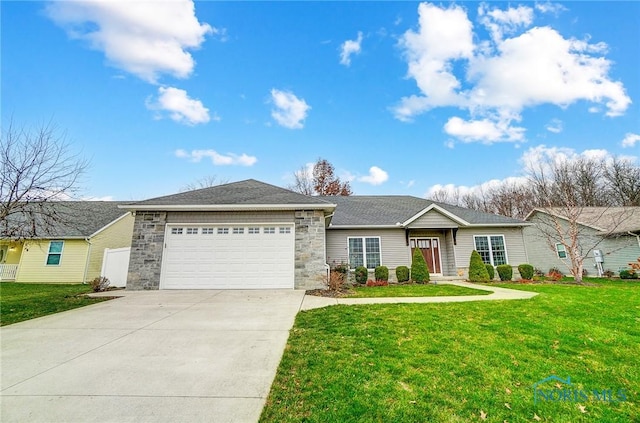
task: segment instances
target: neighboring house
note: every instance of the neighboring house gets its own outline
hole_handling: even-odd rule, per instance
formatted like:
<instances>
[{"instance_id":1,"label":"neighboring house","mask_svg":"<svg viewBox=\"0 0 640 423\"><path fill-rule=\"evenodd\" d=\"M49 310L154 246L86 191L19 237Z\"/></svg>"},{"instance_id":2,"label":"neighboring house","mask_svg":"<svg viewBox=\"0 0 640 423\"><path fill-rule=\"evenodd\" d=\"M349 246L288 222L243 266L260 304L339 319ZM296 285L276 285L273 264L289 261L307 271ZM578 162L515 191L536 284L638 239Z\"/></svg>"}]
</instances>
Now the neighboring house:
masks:
<instances>
[{"instance_id":1,"label":"neighboring house","mask_svg":"<svg viewBox=\"0 0 640 423\"><path fill-rule=\"evenodd\" d=\"M411 246L422 249L435 274L454 276L466 273L471 252L474 248L479 250L487 262L495 264L508 263L515 266L527 261L522 232L524 221L483 213L408 196L344 197L325 197L307 196L254 180L247 180L158 198L120 206L135 213L135 219L127 285L127 289L241 289L286 288L312 289L325 287L329 264L344 262L353 267L362 264L373 270L376 265L387 265L392 271L399 265L411 266Z\"/></svg>"},{"instance_id":2,"label":"neighboring house","mask_svg":"<svg viewBox=\"0 0 640 423\"><path fill-rule=\"evenodd\" d=\"M94 201L61 201L53 203L57 215L65 216L64 223L57 223L37 228L36 233L42 234L37 238L17 240L0 239L0 280L8 280L27 283L81 283L89 281L100 275L105 248L118 248L130 246L134 218L130 213L119 208L117 202Z\"/></svg>"},{"instance_id":3,"label":"neighboring house","mask_svg":"<svg viewBox=\"0 0 640 423\"><path fill-rule=\"evenodd\" d=\"M390 268L390 277L395 277L395 268L402 265L410 267L413 249L420 248L432 275L448 277L457 276L467 276L471 252L477 250L485 262L493 265L510 264L515 267L519 264L528 262L522 232L526 223L520 220L459 207L410 196L351 196L347 197L324 197L338 206L327 231L327 258L330 264L347 263L351 269L362 264L372 271L378 264Z\"/></svg>"},{"instance_id":4,"label":"neighboring house","mask_svg":"<svg viewBox=\"0 0 640 423\"><path fill-rule=\"evenodd\" d=\"M602 268L616 272L629 267L628 263L636 261L640 255L640 207L586 207L574 210L576 218L578 232L577 239L584 258L584 269L591 275L597 274L596 261L593 250L601 250L603 259ZM570 264L566 246L564 245L556 227L560 227L565 243L571 239L568 230L569 226L565 211L559 208L535 209L524 219L534 224L524 229L530 263L538 269L546 273L552 268L557 268L564 273L568 273Z\"/></svg>"}]
</instances>

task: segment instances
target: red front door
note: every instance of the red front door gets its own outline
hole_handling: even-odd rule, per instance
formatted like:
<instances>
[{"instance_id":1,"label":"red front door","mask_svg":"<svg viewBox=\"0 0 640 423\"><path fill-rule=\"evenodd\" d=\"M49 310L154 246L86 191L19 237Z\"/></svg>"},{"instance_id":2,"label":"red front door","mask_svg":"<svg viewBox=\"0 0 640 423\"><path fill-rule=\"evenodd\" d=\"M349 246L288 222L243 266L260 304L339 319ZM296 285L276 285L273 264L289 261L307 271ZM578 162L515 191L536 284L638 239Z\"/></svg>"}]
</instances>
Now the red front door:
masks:
<instances>
[{"instance_id":1,"label":"red front door","mask_svg":"<svg viewBox=\"0 0 640 423\"><path fill-rule=\"evenodd\" d=\"M420 249L429 269L429 273L434 273L441 274L441 267L439 245L439 238L417 238L410 240L410 243L412 254L416 247Z\"/></svg>"}]
</instances>

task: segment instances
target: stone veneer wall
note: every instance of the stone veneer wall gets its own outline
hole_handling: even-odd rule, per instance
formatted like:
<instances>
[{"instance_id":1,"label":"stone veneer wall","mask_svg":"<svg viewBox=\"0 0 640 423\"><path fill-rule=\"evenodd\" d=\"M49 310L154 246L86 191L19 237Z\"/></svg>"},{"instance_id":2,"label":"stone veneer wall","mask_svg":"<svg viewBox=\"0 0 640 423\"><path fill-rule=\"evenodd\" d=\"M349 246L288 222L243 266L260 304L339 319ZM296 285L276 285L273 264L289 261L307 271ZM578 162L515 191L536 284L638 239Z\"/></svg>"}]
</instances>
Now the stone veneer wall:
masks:
<instances>
[{"instance_id":1,"label":"stone veneer wall","mask_svg":"<svg viewBox=\"0 0 640 423\"><path fill-rule=\"evenodd\" d=\"M326 288L327 270L325 252L325 223L324 212L321 210L301 210L295 212L295 265L294 284L296 289L311 289Z\"/></svg>"},{"instance_id":2,"label":"stone veneer wall","mask_svg":"<svg viewBox=\"0 0 640 423\"><path fill-rule=\"evenodd\" d=\"M127 282L127 290L140 290L144 289L155 290L159 289L165 229L167 214L166 212L147 212L137 211L135 217Z\"/></svg>"}]
</instances>

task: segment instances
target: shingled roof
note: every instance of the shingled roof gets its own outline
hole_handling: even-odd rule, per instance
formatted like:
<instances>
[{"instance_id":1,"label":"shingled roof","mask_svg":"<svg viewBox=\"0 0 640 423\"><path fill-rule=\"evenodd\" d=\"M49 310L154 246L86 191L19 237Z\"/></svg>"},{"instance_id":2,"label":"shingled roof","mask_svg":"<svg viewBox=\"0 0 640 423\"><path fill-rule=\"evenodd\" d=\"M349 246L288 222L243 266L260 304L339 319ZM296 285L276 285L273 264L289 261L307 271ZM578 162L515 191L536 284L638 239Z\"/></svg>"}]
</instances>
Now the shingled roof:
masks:
<instances>
[{"instance_id":1,"label":"shingled roof","mask_svg":"<svg viewBox=\"0 0 640 423\"><path fill-rule=\"evenodd\" d=\"M184 209L188 208L199 209L224 209L262 207L285 208L290 205L295 208L303 206L315 209L325 209L332 210L334 205L319 197L308 196L252 179L236 182L195 190L150 199L122 206L122 208L142 210L159 209Z\"/></svg>"},{"instance_id":2,"label":"shingled roof","mask_svg":"<svg viewBox=\"0 0 640 423\"><path fill-rule=\"evenodd\" d=\"M411 196L382 195L384 196L331 196L322 198L337 205L331 224L332 227L347 226L361 227L372 226L394 226L407 221L426 209L433 206L436 210L440 209L452 215L465 225L477 226L488 225L522 226L528 224L521 220L482 212Z\"/></svg>"},{"instance_id":3,"label":"shingled roof","mask_svg":"<svg viewBox=\"0 0 640 423\"><path fill-rule=\"evenodd\" d=\"M128 212L117 207L123 202L103 201L53 201L45 203L31 203L25 212L30 208L40 208L45 207L49 215L54 214L57 219L44 219L35 214L36 232L37 238L43 238L47 239L54 238L66 239L71 238L87 238ZM27 221L23 213L16 213L7 218L11 224L20 221ZM2 227L2 237L6 236Z\"/></svg>"}]
</instances>

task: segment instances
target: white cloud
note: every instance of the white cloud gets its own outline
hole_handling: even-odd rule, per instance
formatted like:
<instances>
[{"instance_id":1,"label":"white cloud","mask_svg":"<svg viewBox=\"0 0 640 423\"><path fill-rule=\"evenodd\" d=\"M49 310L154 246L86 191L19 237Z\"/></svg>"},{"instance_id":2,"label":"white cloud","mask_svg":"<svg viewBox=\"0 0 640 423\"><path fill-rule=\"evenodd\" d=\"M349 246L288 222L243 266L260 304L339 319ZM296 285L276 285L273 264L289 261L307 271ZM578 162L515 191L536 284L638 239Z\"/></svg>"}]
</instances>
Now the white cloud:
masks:
<instances>
[{"instance_id":1,"label":"white cloud","mask_svg":"<svg viewBox=\"0 0 640 423\"><path fill-rule=\"evenodd\" d=\"M624 138L622 142L622 147L626 148L629 147L633 147L637 144L640 144L640 135L638 134L631 133L627 133Z\"/></svg>"},{"instance_id":2,"label":"white cloud","mask_svg":"<svg viewBox=\"0 0 640 423\"><path fill-rule=\"evenodd\" d=\"M539 2L535 3L535 9L542 13L549 13L553 14L557 16L561 12L568 10L567 8L562 5L558 3L552 3L549 1L543 3Z\"/></svg>"},{"instance_id":3,"label":"white cloud","mask_svg":"<svg viewBox=\"0 0 640 423\"><path fill-rule=\"evenodd\" d=\"M549 132L556 133L561 133L563 130L563 123L561 120L557 119L552 119L545 127Z\"/></svg>"},{"instance_id":4,"label":"white cloud","mask_svg":"<svg viewBox=\"0 0 640 423\"><path fill-rule=\"evenodd\" d=\"M279 125L291 129L299 129L303 128L305 119L308 112L311 108L305 101L304 99L300 99L290 92L282 91L275 88L271 90L271 101L275 107L271 110L271 115Z\"/></svg>"},{"instance_id":5,"label":"white cloud","mask_svg":"<svg viewBox=\"0 0 640 423\"><path fill-rule=\"evenodd\" d=\"M369 170L369 174L358 178L358 181L367 183L373 185L380 185L388 180L388 173L382 169L376 166L372 166Z\"/></svg>"},{"instance_id":6,"label":"white cloud","mask_svg":"<svg viewBox=\"0 0 640 423\"><path fill-rule=\"evenodd\" d=\"M418 8L420 28L418 32L409 29L400 40L400 45L403 47L408 64L408 77L414 78L422 95L403 98L398 106L394 107L394 113L397 118L404 121L411 120L414 116L434 107L461 104L460 96L454 91L460 87L460 83L453 73L451 64L455 60L472 58L474 46L473 41L472 25L463 9L457 5L444 9L428 3L421 3Z\"/></svg>"},{"instance_id":7,"label":"white cloud","mask_svg":"<svg viewBox=\"0 0 640 423\"><path fill-rule=\"evenodd\" d=\"M513 121L520 121L524 109L548 103L563 108L579 101L590 102L590 113L603 108L608 117L624 114L631 102L622 83L609 78L611 61L604 57L608 46L604 43L565 37L551 27L531 27L534 23L534 9L524 6L502 10L482 5L479 9L479 21L489 29L491 40L474 39L474 29L464 9L459 6L441 7L423 2L418 8L419 26L417 30L408 30L401 38L400 43L407 61L409 78L416 80L419 93L402 98L392 109L396 118L402 121L410 121L418 115L436 107L456 107L468 111L470 119L451 117L445 126L445 132L459 135L463 141L491 143L497 140L518 142L524 140L524 128L510 126ZM540 4L535 10L548 12L552 10L550 4Z\"/></svg>"},{"instance_id":8,"label":"white cloud","mask_svg":"<svg viewBox=\"0 0 640 423\"><path fill-rule=\"evenodd\" d=\"M504 11L497 8L489 10L486 3L481 3L478 9L478 14L480 18L480 22L488 29L494 42L500 42L505 33L509 34L514 32L521 27L527 27L531 25L533 18L533 9L525 6L519 6L516 8L510 7Z\"/></svg>"},{"instance_id":9,"label":"white cloud","mask_svg":"<svg viewBox=\"0 0 640 423\"><path fill-rule=\"evenodd\" d=\"M193 162L199 162L204 158L209 158L214 165L232 165L251 166L257 162L257 157L244 154L239 155L232 153L227 153L227 155L223 155L211 149L203 150L193 150L190 152L182 149L178 149L174 153L176 157L187 159Z\"/></svg>"},{"instance_id":10,"label":"white cloud","mask_svg":"<svg viewBox=\"0 0 640 423\"><path fill-rule=\"evenodd\" d=\"M350 66L351 62L351 56L355 54L359 54L361 51L361 45L363 38L363 34L359 30L356 40L346 40L341 46L340 61L341 65Z\"/></svg>"},{"instance_id":11,"label":"white cloud","mask_svg":"<svg viewBox=\"0 0 640 423\"><path fill-rule=\"evenodd\" d=\"M87 41L92 49L102 51L113 66L135 75L148 82L156 83L160 74L167 74L180 78L186 78L192 73L195 62L188 50L199 48L207 34L218 31L205 23L200 23L195 15L194 2L189 0L177 1L65 1L51 2L47 7L48 16L57 24L66 29L70 37Z\"/></svg>"},{"instance_id":12,"label":"white cloud","mask_svg":"<svg viewBox=\"0 0 640 423\"><path fill-rule=\"evenodd\" d=\"M458 117L452 117L447 122L444 127L445 132L450 135L456 137L464 142L471 142L480 141L484 143L490 143L504 141L522 141L524 138L524 128L511 126L511 119L504 119L496 121L490 119L474 120L466 121Z\"/></svg>"},{"instance_id":13,"label":"white cloud","mask_svg":"<svg viewBox=\"0 0 640 423\"><path fill-rule=\"evenodd\" d=\"M155 99L148 99L146 103L148 109L158 111L161 118L162 112L168 112L169 117L176 122L192 125L206 123L210 121L209 111L200 100L188 98L187 91L172 87L159 87L158 92L158 97ZM220 119L216 114L214 120Z\"/></svg>"},{"instance_id":14,"label":"white cloud","mask_svg":"<svg viewBox=\"0 0 640 423\"><path fill-rule=\"evenodd\" d=\"M602 149L589 149L579 152L572 148L562 147L547 147L545 144L530 148L523 153L519 160L524 170L545 170L551 164L559 164L576 161L582 159L595 160L603 162L609 162L613 160L614 156L606 150Z\"/></svg>"}]
</instances>

